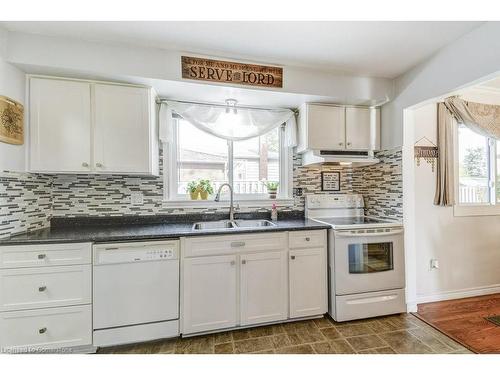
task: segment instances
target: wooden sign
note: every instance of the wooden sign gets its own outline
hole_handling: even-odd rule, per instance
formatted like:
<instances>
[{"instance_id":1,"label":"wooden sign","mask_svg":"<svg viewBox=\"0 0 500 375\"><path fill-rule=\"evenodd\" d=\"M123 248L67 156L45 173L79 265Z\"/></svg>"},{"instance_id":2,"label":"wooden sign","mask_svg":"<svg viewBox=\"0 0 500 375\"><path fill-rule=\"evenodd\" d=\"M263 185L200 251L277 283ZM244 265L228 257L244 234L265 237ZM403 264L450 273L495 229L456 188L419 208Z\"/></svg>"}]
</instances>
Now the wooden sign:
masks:
<instances>
[{"instance_id":1,"label":"wooden sign","mask_svg":"<svg viewBox=\"0 0 500 375\"><path fill-rule=\"evenodd\" d=\"M324 191L340 191L340 172L321 172L321 190Z\"/></svg>"},{"instance_id":2,"label":"wooden sign","mask_svg":"<svg viewBox=\"0 0 500 375\"><path fill-rule=\"evenodd\" d=\"M7 143L20 145L23 144L24 132L24 127L23 123L24 111L23 105L9 98L0 95L0 141Z\"/></svg>"},{"instance_id":3,"label":"wooden sign","mask_svg":"<svg viewBox=\"0 0 500 375\"><path fill-rule=\"evenodd\" d=\"M281 88L283 84L283 69L279 67L249 64L201 58L181 56L182 68L182 78L215 82L247 85L263 87L276 87Z\"/></svg>"}]
</instances>

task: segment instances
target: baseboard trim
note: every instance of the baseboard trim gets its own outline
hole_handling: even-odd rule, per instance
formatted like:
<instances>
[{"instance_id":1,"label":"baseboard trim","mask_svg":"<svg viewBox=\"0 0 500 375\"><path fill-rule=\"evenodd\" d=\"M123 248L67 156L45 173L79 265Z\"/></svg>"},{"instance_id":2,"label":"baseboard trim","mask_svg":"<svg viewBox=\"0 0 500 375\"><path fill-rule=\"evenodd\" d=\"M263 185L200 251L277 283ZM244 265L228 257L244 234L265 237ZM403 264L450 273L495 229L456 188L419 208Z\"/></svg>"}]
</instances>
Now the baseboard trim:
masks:
<instances>
[{"instance_id":1,"label":"baseboard trim","mask_svg":"<svg viewBox=\"0 0 500 375\"><path fill-rule=\"evenodd\" d=\"M500 293L500 284L497 284L489 286L474 288L470 288L459 290L451 291L423 296L417 296L416 300L417 304L423 303L434 302L449 300L479 296Z\"/></svg>"}]
</instances>

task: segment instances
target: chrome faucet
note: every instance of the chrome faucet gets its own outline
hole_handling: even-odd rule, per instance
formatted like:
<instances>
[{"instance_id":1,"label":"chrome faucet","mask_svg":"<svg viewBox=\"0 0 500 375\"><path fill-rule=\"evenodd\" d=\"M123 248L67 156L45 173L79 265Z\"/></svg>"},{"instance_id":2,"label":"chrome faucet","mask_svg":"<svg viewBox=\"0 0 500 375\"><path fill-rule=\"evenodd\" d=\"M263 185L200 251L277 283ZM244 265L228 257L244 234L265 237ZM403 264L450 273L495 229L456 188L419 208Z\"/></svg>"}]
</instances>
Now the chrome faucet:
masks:
<instances>
[{"instance_id":1,"label":"chrome faucet","mask_svg":"<svg viewBox=\"0 0 500 375\"><path fill-rule=\"evenodd\" d=\"M231 185L227 183L223 183L219 188L215 197L215 202L219 202L220 200L220 194L223 187L226 186L229 188L230 192L230 200L229 219L230 221L234 221L234 214L233 195L233 189Z\"/></svg>"}]
</instances>

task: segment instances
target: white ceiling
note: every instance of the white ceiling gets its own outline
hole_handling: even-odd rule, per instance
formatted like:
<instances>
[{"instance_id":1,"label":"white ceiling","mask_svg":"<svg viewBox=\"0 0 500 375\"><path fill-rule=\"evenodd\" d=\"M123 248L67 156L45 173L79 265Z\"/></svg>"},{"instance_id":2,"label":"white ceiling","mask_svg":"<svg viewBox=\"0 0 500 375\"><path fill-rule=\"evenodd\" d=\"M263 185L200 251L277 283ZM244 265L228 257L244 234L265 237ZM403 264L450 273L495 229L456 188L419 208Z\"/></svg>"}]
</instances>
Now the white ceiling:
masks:
<instances>
[{"instance_id":1,"label":"white ceiling","mask_svg":"<svg viewBox=\"0 0 500 375\"><path fill-rule=\"evenodd\" d=\"M340 71L367 76L389 78L397 77L429 57L447 44L479 26L482 22L385 22L355 21L349 22L329 21L321 22L299 21L197 22L191 21L137 22L0 22L0 26L12 31L76 38L92 41L120 43L152 47L273 64L301 66L309 68L330 71Z\"/></svg>"}]
</instances>

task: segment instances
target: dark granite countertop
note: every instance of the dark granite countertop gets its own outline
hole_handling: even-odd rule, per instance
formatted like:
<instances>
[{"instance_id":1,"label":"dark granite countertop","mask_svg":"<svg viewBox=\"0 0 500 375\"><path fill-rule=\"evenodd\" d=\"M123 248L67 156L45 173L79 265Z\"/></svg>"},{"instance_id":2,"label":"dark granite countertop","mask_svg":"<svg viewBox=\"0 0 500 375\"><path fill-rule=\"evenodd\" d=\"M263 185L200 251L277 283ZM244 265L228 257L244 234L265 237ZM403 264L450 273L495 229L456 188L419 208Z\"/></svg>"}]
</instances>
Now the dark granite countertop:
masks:
<instances>
[{"instance_id":1,"label":"dark granite countertop","mask_svg":"<svg viewBox=\"0 0 500 375\"><path fill-rule=\"evenodd\" d=\"M53 219L51 227L13 236L9 238L0 240L0 245L13 245L51 243L124 241L165 239L189 236L256 233L261 232L286 231L320 229L328 229L330 226L296 215L289 215L279 219L273 227L244 228L213 230L192 230L193 223L197 221L220 220L220 218L210 214L209 218L198 216L177 215L172 217L163 216L147 217L136 216L132 217L86 218L75 218ZM252 218L263 218L262 215L252 215Z\"/></svg>"}]
</instances>

